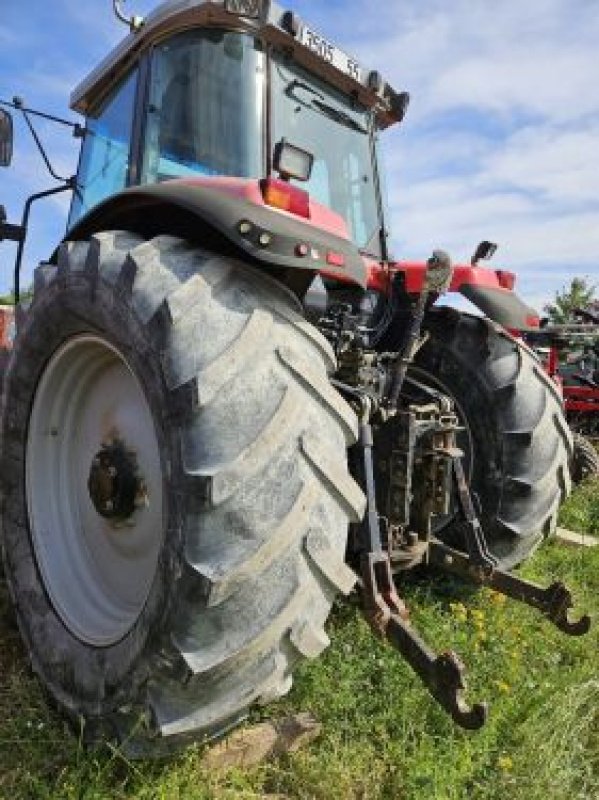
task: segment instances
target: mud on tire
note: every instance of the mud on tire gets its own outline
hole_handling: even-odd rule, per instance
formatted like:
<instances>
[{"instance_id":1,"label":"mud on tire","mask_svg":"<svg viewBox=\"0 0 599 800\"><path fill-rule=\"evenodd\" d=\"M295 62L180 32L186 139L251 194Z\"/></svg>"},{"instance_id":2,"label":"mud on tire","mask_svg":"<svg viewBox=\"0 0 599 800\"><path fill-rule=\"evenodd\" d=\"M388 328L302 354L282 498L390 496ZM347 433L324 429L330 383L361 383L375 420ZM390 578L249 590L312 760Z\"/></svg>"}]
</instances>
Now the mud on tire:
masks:
<instances>
[{"instance_id":1,"label":"mud on tire","mask_svg":"<svg viewBox=\"0 0 599 800\"><path fill-rule=\"evenodd\" d=\"M85 242L64 243L56 265L43 265L36 271L34 301L19 331L6 380L2 422L2 471L4 483L2 547L8 582L33 666L50 695L74 718L85 718L90 733L126 738L130 750L156 749L164 739L177 742L222 731L240 718L254 701L267 702L288 692L297 659L316 657L329 643L323 627L336 592L349 593L355 577L344 562L348 522L361 518L365 499L346 469L346 447L355 441L357 426L353 412L332 388L326 375L336 367L330 345L304 320L297 300L281 286L253 268L164 235L147 242L127 232L104 232ZM68 343L90 340L106 347L134 377L147 403L159 454L162 485L162 524L147 593L126 632L113 627L102 647L75 633L68 614L84 626L88 617L69 600L60 614L51 598L60 592L58 582L75 578L54 558L45 565L32 520L39 519L36 489L45 479L36 463L37 438L45 433L39 419L28 433L38 388L53 355ZM48 436L71 438L56 451L58 461L70 452L73 462L55 465L63 473L62 491L72 494L72 513L86 519L87 466L75 426L49 419ZM128 521L144 541L144 508ZM131 536L131 531L113 531L105 520L98 526L105 536ZM44 536L66 545L50 524ZM102 599L102 578L87 588ZM95 395L89 378L89 403L107 404ZM72 404L67 391L61 405L67 418ZM90 600L82 590L81 608Z\"/></svg>"},{"instance_id":2,"label":"mud on tire","mask_svg":"<svg viewBox=\"0 0 599 800\"><path fill-rule=\"evenodd\" d=\"M481 515L481 521L491 550L504 568L511 568L525 559L541 541L555 530L559 507L570 491L569 463L573 452L572 436L564 416L560 394L530 350L491 321L449 309L438 309L429 314L427 328L430 338L417 356L414 377L448 394L456 401L458 413L466 428L459 441L466 454L466 466ZM463 546L463 537L458 524L452 516L438 533L449 543Z\"/></svg>"}]
</instances>

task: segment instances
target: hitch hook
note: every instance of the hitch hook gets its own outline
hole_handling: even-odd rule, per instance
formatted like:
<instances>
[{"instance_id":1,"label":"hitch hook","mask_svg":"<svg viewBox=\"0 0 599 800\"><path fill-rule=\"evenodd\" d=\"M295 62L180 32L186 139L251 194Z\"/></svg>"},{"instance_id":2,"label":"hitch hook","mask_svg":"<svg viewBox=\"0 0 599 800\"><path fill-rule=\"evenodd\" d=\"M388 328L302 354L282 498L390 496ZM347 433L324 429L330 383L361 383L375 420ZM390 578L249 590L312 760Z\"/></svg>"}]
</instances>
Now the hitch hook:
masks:
<instances>
[{"instance_id":1,"label":"hitch hook","mask_svg":"<svg viewBox=\"0 0 599 800\"><path fill-rule=\"evenodd\" d=\"M591 629L591 618L587 613L577 620L570 620L568 614L573 605L572 594L562 582L555 582L546 589L514 574L497 569L486 569L473 562L469 556L433 538L429 548L429 563L437 566L446 571L470 580L477 584L486 586L511 598L537 609L562 632L571 636L583 636Z\"/></svg>"},{"instance_id":2,"label":"hitch hook","mask_svg":"<svg viewBox=\"0 0 599 800\"><path fill-rule=\"evenodd\" d=\"M388 555L384 552L363 554L361 562L365 615L375 632L386 639L397 649L423 682L431 694L450 715L457 724L468 730L477 730L485 724L488 714L488 706L485 702L469 705L464 696L466 689L465 666L453 650L436 655L410 625L408 610L396 591Z\"/></svg>"},{"instance_id":3,"label":"hitch hook","mask_svg":"<svg viewBox=\"0 0 599 800\"><path fill-rule=\"evenodd\" d=\"M586 634L590 630L591 624L591 619L589 615L585 614L577 620L570 620L568 612L573 606L572 594L563 583L558 581L550 585L544 592L545 598L542 610L553 624L564 633L571 636L581 636Z\"/></svg>"}]
</instances>

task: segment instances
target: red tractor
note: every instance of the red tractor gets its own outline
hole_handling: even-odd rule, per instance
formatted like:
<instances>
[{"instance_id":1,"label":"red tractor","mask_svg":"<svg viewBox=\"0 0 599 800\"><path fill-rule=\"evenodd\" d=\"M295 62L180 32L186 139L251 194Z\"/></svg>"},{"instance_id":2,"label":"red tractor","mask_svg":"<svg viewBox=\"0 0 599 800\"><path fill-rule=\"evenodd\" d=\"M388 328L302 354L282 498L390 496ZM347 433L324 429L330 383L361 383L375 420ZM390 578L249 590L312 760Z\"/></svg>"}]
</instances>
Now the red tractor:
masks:
<instances>
[{"instance_id":1,"label":"red tractor","mask_svg":"<svg viewBox=\"0 0 599 800\"><path fill-rule=\"evenodd\" d=\"M6 576L32 665L54 700L74 719L85 719L87 736L109 735L142 748L222 732L239 720L254 702L267 702L288 692L297 661L317 656L329 643L324 626L336 593L349 593L360 577L366 613L374 628L394 644L457 723L472 729L483 725L487 706L464 701L464 667L453 652L433 653L413 629L393 577L416 565L436 565L534 606L567 634L586 633L590 619L569 620L570 594L559 581L544 590L509 572L554 531L559 506L569 492L572 443L559 392L530 351L506 331L538 327L538 315L513 293L514 275L478 266L488 247L484 242L472 264L455 265L439 250L425 263L404 263L391 257L378 151L379 134L405 117L409 99L298 18L266 0L164 2L147 20L132 19L130 34L72 95L72 109L86 116L85 126L72 125L83 146L77 175L29 199L20 225L1 224L0 236L20 242L15 271L17 332L3 384L1 436L2 546ZM35 272L32 302L19 304L22 252L31 204L50 193L73 190L67 237ZM483 311L485 318L434 306L445 291L460 292ZM0 161L10 162L13 123L5 110L0 118ZM8 105L32 126L35 113L17 99Z\"/></svg>"}]
</instances>

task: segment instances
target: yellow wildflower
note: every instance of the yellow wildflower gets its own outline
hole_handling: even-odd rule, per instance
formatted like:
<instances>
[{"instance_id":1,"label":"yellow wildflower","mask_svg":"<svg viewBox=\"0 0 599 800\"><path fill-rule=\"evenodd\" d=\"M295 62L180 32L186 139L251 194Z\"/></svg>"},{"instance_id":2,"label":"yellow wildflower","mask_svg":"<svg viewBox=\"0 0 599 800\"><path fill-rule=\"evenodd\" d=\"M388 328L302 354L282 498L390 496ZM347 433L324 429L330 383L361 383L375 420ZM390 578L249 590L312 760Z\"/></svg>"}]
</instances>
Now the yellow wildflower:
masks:
<instances>
[{"instance_id":1,"label":"yellow wildflower","mask_svg":"<svg viewBox=\"0 0 599 800\"><path fill-rule=\"evenodd\" d=\"M490 601L495 605L502 606L506 601L506 596L494 590L490 590L489 594L490 596Z\"/></svg>"},{"instance_id":2,"label":"yellow wildflower","mask_svg":"<svg viewBox=\"0 0 599 800\"><path fill-rule=\"evenodd\" d=\"M499 756L497 764L500 769L505 772L509 772L513 767L513 763L512 759L508 756Z\"/></svg>"},{"instance_id":3,"label":"yellow wildflower","mask_svg":"<svg viewBox=\"0 0 599 800\"><path fill-rule=\"evenodd\" d=\"M463 603L459 602L454 603L450 603L450 609L453 615L458 621L463 622L467 619L467 610Z\"/></svg>"}]
</instances>

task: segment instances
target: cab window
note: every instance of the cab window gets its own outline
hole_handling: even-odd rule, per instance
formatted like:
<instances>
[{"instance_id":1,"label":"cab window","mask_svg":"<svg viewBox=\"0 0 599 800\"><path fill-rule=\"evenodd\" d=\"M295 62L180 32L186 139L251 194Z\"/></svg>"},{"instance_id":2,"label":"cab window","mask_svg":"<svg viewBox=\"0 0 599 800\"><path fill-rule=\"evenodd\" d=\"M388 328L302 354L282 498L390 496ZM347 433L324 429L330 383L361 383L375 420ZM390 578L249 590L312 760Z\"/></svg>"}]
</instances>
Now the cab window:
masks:
<instances>
[{"instance_id":1,"label":"cab window","mask_svg":"<svg viewBox=\"0 0 599 800\"><path fill-rule=\"evenodd\" d=\"M217 30L197 30L180 34L156 47L152 60L148 110L146 122L142 184L149 184L175 178L211 176L261 177L264 173L263 142L263 116L265 77L265 57L260 42L251 35Z\"/></svg>"},{"instance_id":2,"label":"cab window","mask_svg":"<svg viewBox=\"0 0 599 800\"><path fill-rule=\"evenodd\" d=\"M78 177L78 189L74 195L69 222L69 228L73 226L79 219L103 200L125 188L128 180L132 125L137 84L137 69L110 94L98 111L87 119L86 132L82 149Z\"/></svg>"}]
</instances>

